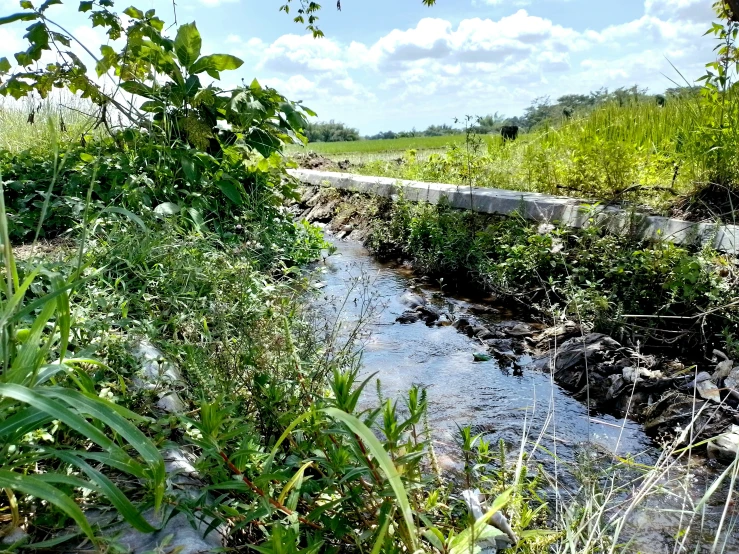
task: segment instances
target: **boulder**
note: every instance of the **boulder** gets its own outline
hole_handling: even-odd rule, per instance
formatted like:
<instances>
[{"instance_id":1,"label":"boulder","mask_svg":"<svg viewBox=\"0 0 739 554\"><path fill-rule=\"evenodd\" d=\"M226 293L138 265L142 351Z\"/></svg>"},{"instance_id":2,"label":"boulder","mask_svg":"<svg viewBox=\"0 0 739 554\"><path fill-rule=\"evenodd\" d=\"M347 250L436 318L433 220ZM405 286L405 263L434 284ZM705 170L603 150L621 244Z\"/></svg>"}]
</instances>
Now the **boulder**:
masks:
<instances>
[{"instance_id":1,"label":"boulder","mask_svg":"<svg viewBox=\"0 0 739 554\"><path fill-rule=\"evenodd\" d=\"M407 306L412 309L416 309L422 306L426 306L426 300L420 296L412 293L408 292L401 297L400 301Z\"/></svg>"},{"instance_id":2,"label":"boulder","mask_svg":"<svg viewBox=\"0 0 739 554\"><path fill-rule=\"evenodd\" d=\"M726 462L733 462L739 455L739 425L732 425L729 431L718 436L712 441L708 443L707 451L709 458Z\"/></svg>"},{"instance_id":3,"label":"boulder","mask_svg":"<svg viewBox=\"0 0 739 554\"><path fill-rule=\"evenodd\" d=\"M520 323L508 329L504 329L504 333L509 336L518 337L525 337L533 335L533 332L530 326L524 323Z\"/></svg>"},{"instance_id":4,"label":"boulder","mask_svg":"<svg viewBox=\"0 0 739 554\"><path fill-rule=\"evenodd\" d=\"M722 380L728 377L732 372L734 365L733 360L725 360L717 364L711 379L714 383L718 384Z\"/></svg>"},{"instance_id":5,"label":"boulder","mask_svg":"<svg viewBox=\"0 0 739 554\"><path fill-rule=\"evenodd\" d=\"M403 314L396 318L396 322L403 324L410 324L415 323L421 320L421 316L418 312L412 311L407 311L403 313Z\"/></svg>"},{"instance_id":6,"label":"boulder","mask_svg":"<svg viewBox=\"0 0 739 554\"><path fill-rule=\"evenodd\" d=\"M456 320L452 323L452 325L456 330L462 331L464 330L471 325L468 319L464 318L460 318Z\"/></svg>"}]
</instances>

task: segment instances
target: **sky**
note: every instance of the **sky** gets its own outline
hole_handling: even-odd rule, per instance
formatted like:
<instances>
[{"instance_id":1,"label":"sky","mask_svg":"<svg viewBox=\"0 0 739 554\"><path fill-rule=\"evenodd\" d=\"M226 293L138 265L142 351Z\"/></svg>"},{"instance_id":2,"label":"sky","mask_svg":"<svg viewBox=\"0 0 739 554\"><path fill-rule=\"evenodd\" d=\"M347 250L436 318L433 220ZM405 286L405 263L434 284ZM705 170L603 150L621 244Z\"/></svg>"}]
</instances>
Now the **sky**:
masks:
<instances>
[{"instance_id":1,"label":"sky","mask_svg":"<svg viewBox=\"0 0 739 554\"><path fill-rule=\"evenodd\" d=\"M281 0L176 0L177 23L196 21L203 38L203 53L227 52L245 60L241 69L222 74L224 88L255 78L316 111L321 121L334 119L368 134L389 130L423 129L432 124L453 124L455 118L499 112L507 116L520 115L534 99L637 84L657 94L677 83L691 82L704 73L704 65L713 58L713 39L703 36L713 19L710 0L437 0L436 7L425 7L420 0L342 0L342 12L335 11L333 0L324 2L319 24L326 38L316 39L279 10ZM66 0L64 5L51 7L46 14L89 45L99 45L103 34L91 29L85 15L75 11L79 2ZM24 23L0 27L0 58L23 48ZM142 10L153 8L168 24L174 21L172 2L154 0L130 1ZM16 1L0 0L0 16L18 11ZM121 11L130 4L118 2Z\"/></svg>"}]
</instances>

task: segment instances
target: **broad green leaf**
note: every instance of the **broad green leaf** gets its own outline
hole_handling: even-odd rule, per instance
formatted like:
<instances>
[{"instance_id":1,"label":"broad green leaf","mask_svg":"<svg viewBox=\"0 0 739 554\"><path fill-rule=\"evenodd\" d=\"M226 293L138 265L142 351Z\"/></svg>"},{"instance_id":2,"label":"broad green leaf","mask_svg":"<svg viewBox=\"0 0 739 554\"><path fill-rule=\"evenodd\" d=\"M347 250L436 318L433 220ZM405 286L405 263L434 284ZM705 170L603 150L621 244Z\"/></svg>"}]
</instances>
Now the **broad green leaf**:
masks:
<instances>
[{"instance_id":1,"label":"broad green leaf","mask_svg":"<svg viewBox=\"0 0 739 554\"><path fill-rule=\"evenodd\" d=\"M22 410L10 417L0 423L0 437L3 437L5 443L12 443L16 441L11 437L20 438L27 433L38 429L48 422L50 422L53 418L44 412L37 409L29 407Z\"/></svg>"},{"instance_id":2,"label":"broad green leaf","mask_svg":"<svg viewBox=\"0 0 739 554\"><path fill-rule=\"evenodd\" d=\"M200 212L194 208L188 208L187 211L191 218L198 232L203 232L205 229L205 222Z\"/></svg>"},{"instance_id":3,"label":"broad green leaf","mask_svg":"<svg viewBox=\"0 0 739 554\"><path fill-rule=\"evenodd\" d=\"M228 198L232 202L238 206L243 206L243 200L241 196L240 191L238 187L234 182L226 180L222 180L217 183L217 185L220 189Z\"/></svg>"},{"instance_id":4,"label":"broad green leaf","mask_svg":"<svg viewBox=\"0 0 739 554\"><path fill-rule=\"evenodd\" d=\"M20 7L24 9L26 9L33 10L34 8L33 3L29 0L21 0L20 3Z\"/></svg>"},{"instance_id":5,"label":"broad green leaf","mask_svg":"<svg viewBox=\"0 0 739 554\"><path fill-rule=\"evenodd\" d=\"M139 531L145 533L150 533L158 530L147 522L142 516L139 510L130 502L126 496L110 479L83 460L70 452L62 450L47 449L53 456L69 464L81 469L96 486L98 491L107 497L122 517L132 526Z\"/></svg>"},{"instance_id":6,"label":"broad green leaf","mask_svg":"<svg viewBox=\"0 0 739 554\"><path fill-rule=\"evenodd\" d=\"M84 514L74 501L58 489L32 475L24 475L0 468L0 487L22 492L27 495L44 500L57 507L74 520L91 541L95 542L95 534Z\"/></svg>"},{"instance_id":7,"label":"broad green leaf","mask_svg":"<svg viewBox=\"0 0 739 554\"><path fill-rule=\"evenodd\" d=\"M187 69L199 58L202 44L201 36L194 22L181 25L178 30L174 43L175 53L179 61ZM191 73L195 73L193 70Z\"/></svg>"},{"instance_id":8,"label":"broad green leaf","mask_svg":"<svg viewBox=\"0 0 739 554\"><path fill-rule=\"evenodd\" d=\"M84 13L93 9L93 1L91 0L84 0L86 1L81 1L79 5L78 11Z\"/></svg>"},{"instance_id":9,"label":"broad green leaf","mask_svg":"<svg viewBox=\"0 0 739 554\"><path fill-rule=\"evenodd\" d=\"M134 425L120 414L113 408L114 404L102 398L91 398L75 390L56 387L44 387L39 390L42 395L53 397L64 401L78 410L105 424L122 437L135 449L139 452L146 461L152 466L159 465L164 463L160 453L154 444Z\"/></svg>"},{"instance_id":10,"label":"broad green leaf","mask_svg":"<svg viewBox=\"0 0 739 554\"><path fill-rule=\"evenodd\" d=\"M141 20L144 19L144 13L139 9L133 6L130 6L123 11L124 14L127 15L133 19Z\"/></svg>"},{"instance_id":11,"label":"broad green leaf","mask_svg":"<svg viewBox=\"0 0 739 554\"><path fill-rule=\"evenodd\" d=\"M161 215L173 215L179 213L181 209L179 205L175 203L169 202L165 202L158 205L154 208L154 213Z\"/></svg>"},{"instance_id":12,"label":"broad green leaf","mask_svg":"<svg viewBox=\"0 0 739 554\"><path fill-rule=\"evenodd\" d=\"M80 159L85 162L88 163L92 162L96 159L91 154L84 152L83 151L80 155Z\"/></svg>"},{"instance_id":13,"label":"broad green leaf","mask_svg":"<svg viewBox=\"0 0 739 554\"><path fill-rule=\"evenodd\" d=\"M190 72L193 74L198 74L203 72L233 70L237 69L243 65L243 61L237 57L227 54L212 54L214 55L205 56L197 60L190 68Z\"/></svg>"},{"instance_id":14,"label":"broad green leaf","mask_svg":"<svg viewBox=\"0 0 739 554\"><path fill-rule=\"evenodd\" d=\"M195 165L193 160L187 156L183 154L180 159L182 168L188 181L191 183L196 183L199 179L196 170Z\"/></svg>"},{"instance_id":15,"label":"broad green leaf","mask_svg":"<svg viewBox=\"0 0 739 554\"><path fill-rule=\"evenodd\" d=\"M244 141L247 145L253 148L263 156L267 158L273 153L279 150L279 149L282 144L280 140L276 137L260 128L255 127L245 136Z\"/></svg>"},{"instance_id":16,"label":"broad green leaf","mask_svg":"<svg viewBox=\"0 0 739 554\"><path fill-rule=\"evenodd\" d=\"M124 81L120 86L123 90L132 94L140 96L147 98L152 98L153 94L153 90L149 87L143 84L136 81Z\"/></svg>"},{"instance_id":17,"label":"broad green leaf","mask_svg":"<svg viewBox=\"0 0 739 554\"><path fill-rule=\"evenodd\" d=\"M62 0L47 0L40 6L39 11L42 13L46 11L47 9L53 5L58 5L62 4Z\"/></svg>"},{"instance_id":18,"label":"broad green leaf","mask_svg":"<svg viewBox=\"0 0 739 554\"><path fill-rule=\"evenodd\" d=\"M490 509L471 526L467 528L454 538L451 542L449 554L465 554L471 550L478 541L499 536L506 536L504 532L497 529L487 523L494 514L504 508L510 499L513 492L512 487L495 498Z\"/></svg>"},{"instance_id":19,"label":"broad green leaf","mask_svg":"<svg viewBox=\"0 0 739 554\"><path fill-rule=\"evenodd\" d=\"M65 423L66 425L90 439L104 449L120 449L101 431L82 417L57 400L41 394L37 391L17 384L0 384L0 396L4 396L29 405L46 414ZM68 392L68 389L59 389L64 392ZM52 387L46 387L45 393Z\"/></svg>"},{"instance_id":20,"label":"broad green leaf","mask_svg":"<svg viewBox=\"0 0 739 554\"><path fill-rule=\"evenodd\" d=\"M0 74L4 74L11 70L11 65L7 57L1 57L0 60Z\"/></svg>"},{"instance_id":21,"label":"broad green leaf","mask_svg":"<svg viewBox=\"0 0 739 554\"><path fill-rule=\"evenodd\" d=\"M354 416L346 413L336 408L327 408L322 410L328 415L346 425L362 441L381 469L395 494L396 501L401 511L407 529L410 542L410 550L415 553L418 549L417 534L411 508L405 488L397 470L382 444L370 429Z\"/></svg>"}]
</instances>

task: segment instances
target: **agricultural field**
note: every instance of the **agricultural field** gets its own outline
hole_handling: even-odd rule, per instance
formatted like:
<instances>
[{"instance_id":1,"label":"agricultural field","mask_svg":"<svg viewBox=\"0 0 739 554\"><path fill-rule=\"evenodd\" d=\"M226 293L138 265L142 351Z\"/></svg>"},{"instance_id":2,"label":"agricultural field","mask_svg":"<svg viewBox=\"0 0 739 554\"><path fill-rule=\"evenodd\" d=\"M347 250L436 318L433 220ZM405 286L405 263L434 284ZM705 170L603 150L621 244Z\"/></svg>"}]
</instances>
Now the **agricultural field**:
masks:
<instances>
[{"instance_id":1,"label":"agricultural field","mask_svg":"<svg viewBox=\"0 0 739 554\"><path fill-rule=\"evenodd\" d=\"M305 149L337 161L350 160L351 170L360 174L572 196L610 202L629 202L660 212L680 216L734 219L734 207L739 199L723 185L736 179L737 153L739 149L739 133L734 126L720 132L713 126L717 118L732 121L739 116L739 99L733 90L719 102L707 96L670 100L664 106L652 101L636 101L626 105L610 102L587 113L549 122L519 136L518 140L504 142L500 136L465 134L446 137L424 137L387 140L309 144Z\"/></svg>"}]
</instances>

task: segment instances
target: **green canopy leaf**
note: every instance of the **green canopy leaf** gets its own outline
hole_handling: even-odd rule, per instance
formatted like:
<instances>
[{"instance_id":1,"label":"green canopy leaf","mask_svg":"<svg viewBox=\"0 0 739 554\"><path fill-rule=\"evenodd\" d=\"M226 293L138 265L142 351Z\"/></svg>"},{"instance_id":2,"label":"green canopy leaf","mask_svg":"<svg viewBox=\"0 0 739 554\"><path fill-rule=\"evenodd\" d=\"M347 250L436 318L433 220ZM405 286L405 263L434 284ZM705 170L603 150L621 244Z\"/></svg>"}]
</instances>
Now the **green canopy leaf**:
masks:
<instances>
[{"instance_id":1,"label":"green canopy leaf","mask_svg":"<svg viewBox=\"0 0 739 554\"><path fill-rule=\"evenodd\" d=\"M179 27L174 43L175 53L179 61L187 69L199 58L202 44L201 36L196 26L195 22L191 23L185 24Z\"/></svg>"},{"instance_id":2,"label":"green canopy leaf","mask_svg":"<svg viewBox=\"0 0 739 554\"><path fill-rule=\"evenodd\" d=\"M190 73L195 74L205 72L231 70L237 69L243 65L243 61L237 57L227 54L212 54L214 55L204 56L196 61L190 68Z\"/></svg>"}]
</instances>

